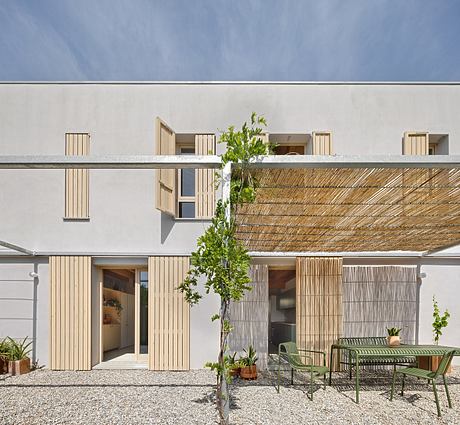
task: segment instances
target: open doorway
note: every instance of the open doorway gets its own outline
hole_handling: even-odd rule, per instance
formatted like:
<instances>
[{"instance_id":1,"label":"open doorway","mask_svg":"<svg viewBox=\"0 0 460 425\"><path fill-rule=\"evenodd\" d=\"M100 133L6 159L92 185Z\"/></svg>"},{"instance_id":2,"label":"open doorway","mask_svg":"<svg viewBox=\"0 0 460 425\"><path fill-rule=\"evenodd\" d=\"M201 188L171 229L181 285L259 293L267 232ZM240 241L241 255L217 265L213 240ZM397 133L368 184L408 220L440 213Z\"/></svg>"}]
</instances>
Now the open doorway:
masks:
<instances>
[{"instance_id":1,"label":"open doorway","mask_svg":"<svg viewBox=\"0 0 460 425\"><path fill-rule=\"evenodd\" d=\"M135 270L127 269L103 269L102 284L102 327L101 331L102 349L102 361L114 363L135 361Z\"/></svg>"},{"instance_id":2,"label":"open doorway","mask_svg":"<svg viewBox=\"0 0 460 425\"><path fill-rule=\"evenodd\" d=\"M296 342L296 272L295 268L269 268L269 337L268 348L270 354L277 353L279 344L288 341Z\"/></svg>"}]
</instances>

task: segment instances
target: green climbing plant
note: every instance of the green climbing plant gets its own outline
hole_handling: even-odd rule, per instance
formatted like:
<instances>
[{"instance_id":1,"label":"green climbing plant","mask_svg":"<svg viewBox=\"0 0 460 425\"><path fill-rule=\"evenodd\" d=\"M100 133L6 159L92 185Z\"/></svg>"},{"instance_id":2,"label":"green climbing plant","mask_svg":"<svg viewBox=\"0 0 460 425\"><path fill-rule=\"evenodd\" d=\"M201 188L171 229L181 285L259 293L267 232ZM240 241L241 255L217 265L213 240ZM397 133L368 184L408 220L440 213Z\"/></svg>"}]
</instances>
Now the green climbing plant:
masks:
<instances>
[{"instance_id":1,"label":"green climbing plant","mask_svg":"<svg viewBox=\"0 0 460 425\"><path fill-rule=\"evenodd\" d=\"M440 336L442 335L442 329L448 325L448 319L450 318L450 314L446 308L445 313L441 316L437 301L433 295L433 321L432 325L433 331L433 335L435 344L439 343Z\"/></svg>"},{"instance_id":2,"label":"green climbing plant","mask_svg":"<svg viewBox=\"0 0 460 425\"><path fill-rule=\"evenodd\" d=\"M252 161L259 156L271 154L273 147L262 140L263 128L267 126L265 119L253 112L249 122L245 122L239 131L232 126L220 136L219 143L226 145L226 151L221 156L221 171L227 163L232 163L232 173L230 183L230 206L219 199L211 224L197 242L197 248L191 255L191 268L185 280L178 288L184 295L186 300L192 305L197 304L204 295L197 290L200 279L204 277L204 287L206 295L212 292L220 297L220 311L210 319L220 321L220 344L218 358L206 365L216 372L217 384L217 401L221 424L228 424L228 401L227 383L230 369L225 359L228 346L228 337L232 329L229 317L230 302L241 300L246 292L251 289L249 275L250 257L246 248L235 236L235 215L239 206L255 200L258 183L249 166ZM222 184L222 173L216 172L216 187ZM225 213L228 206L231 215Z\"/></svg>"}]
</instances>

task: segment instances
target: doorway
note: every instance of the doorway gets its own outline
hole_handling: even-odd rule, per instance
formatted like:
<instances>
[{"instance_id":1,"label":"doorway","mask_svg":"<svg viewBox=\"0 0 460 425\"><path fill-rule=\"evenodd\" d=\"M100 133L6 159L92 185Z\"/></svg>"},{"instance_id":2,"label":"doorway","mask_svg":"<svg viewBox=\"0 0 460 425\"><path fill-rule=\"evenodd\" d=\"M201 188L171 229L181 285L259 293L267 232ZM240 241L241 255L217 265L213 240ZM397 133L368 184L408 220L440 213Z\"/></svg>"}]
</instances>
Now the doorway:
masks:
<instances>
[{"instance_id":1,"label":"doorway","mask_svg":"<svg viewBox=\"0 0 460 425\"><path fill-rule=\"evenodd\" d=\"M148 275L147 270L138 268L105 268L101 269L99 286L100 318L99 364L94 368L101 369L126 369L147 368L148 356Z\"/></svg>"}]
</instances>

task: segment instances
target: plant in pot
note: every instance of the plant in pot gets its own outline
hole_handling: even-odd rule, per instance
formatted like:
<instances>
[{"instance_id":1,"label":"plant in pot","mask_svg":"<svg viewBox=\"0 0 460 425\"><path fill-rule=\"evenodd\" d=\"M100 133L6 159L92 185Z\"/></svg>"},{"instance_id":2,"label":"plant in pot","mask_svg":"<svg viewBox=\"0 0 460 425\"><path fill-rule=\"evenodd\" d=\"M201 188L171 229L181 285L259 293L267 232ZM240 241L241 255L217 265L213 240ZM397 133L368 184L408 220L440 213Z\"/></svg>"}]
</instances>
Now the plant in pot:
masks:
<instances>
[{"instance_id":1,"label":"plant in pot","mask_svg":"<svg viewBox=\"0 0 460 425\"><path fill-rule=\"evenodd\" d=\"M450 314L447 309L444 312L442 316L441 316L439 307L437 301L433 295L433 324L432 322L434 344L438 345L440 337L442 334L442 329L448 326L448 319L450 318ZM442 356L432 356L431 361L431 370L434 371L438 369L439 363L441 360ZM449 365L448 374L451 370L451 367Z\"/></svg>"},{"instance_id":2,"label":"plant in pot","mask_svg":"<svg viewBox=\"0 0 460 425\"><path fill-rule=\"evenodd\" d=\"M8 356L8 370L11 375L17 375L24 374L30 372L30 359L28 356L29 352L30 354L32 341L27 342L28 336L21 341L17 341L9 337L8 338L10 348Z\"/></svg>"},{"instance_id":3,"label":"plant in pot","mask_svg":"<svg viewBox=\"0 0 460 425\"><path fill-rule=\"evenodd\" d=\"M256 363L258 359L257 354L255 350L251 344L248 348L244 350L245 356L240 359L242 365L240 371L240 377L244 379L257 379L257 368Z\"/></svg>"},{"instance_id":4,"label":"plant in pot","mask_svg":"<svg viewBox=\"0 0 460 425\"><path fill-rule=\"evenodd\" d=\"M230 377L234 377L239 375L241 367L242 366L240 361L238 360L237 362L236 357L237 353L235 352L231 355L229 355L225 356L226 367L229 371L229 373Z\"/></svg>"},{"instance_id":5,"label":"plant in pot","mask_svg":"<svg viewBox=\"0 0 460 425\"><path fill-rule=\"evenodd\" d=\"M0 374L3 374L8 372L8 362L10 350L10 342L6 338L1 341L0 342Z\"/></svg>"},{"instance_id":6,"label":"plant in pot","mask_svg":"<svg viewBox=\"0 0 460 425\"><path fill-rule=\"evenodd\" d=\"M390 346L395 347L393 346L398 346L401 344L400 337L401 328L391 327L393 328L387 328L387 334L388 332L387 340L387 344Z\"/></svg>"}]
</instances>

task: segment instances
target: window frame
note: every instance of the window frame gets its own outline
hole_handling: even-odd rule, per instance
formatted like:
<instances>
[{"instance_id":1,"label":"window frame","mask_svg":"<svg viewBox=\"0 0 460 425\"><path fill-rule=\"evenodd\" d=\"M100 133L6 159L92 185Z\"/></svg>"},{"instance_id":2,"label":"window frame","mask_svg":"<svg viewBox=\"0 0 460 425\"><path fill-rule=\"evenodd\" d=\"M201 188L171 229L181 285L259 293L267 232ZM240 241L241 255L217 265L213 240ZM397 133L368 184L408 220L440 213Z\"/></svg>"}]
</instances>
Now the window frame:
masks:
<instances>
[{"instance_id":1,"label":"window frame","mask_svg":"<svg viewBox=\"0 0 460 425\"><path fill-rule=\"evenodd\" d=\"M196 220L196 180L195 182L195 194L192 196L182 196L182 169L179 168L177 171L177 179L176 186L177 190L176 203L176 209L177 213L176 218L183 220ZM182 217L180 214L180 207L181 203L194 203L194 217ZM176 144L176 153L179 155L184 155L181 149L191 149L194 151L189 155L195 155L195 146L192 144ZM194 178L196 179L196 174Z\"/></svg>"}]
</instances>

